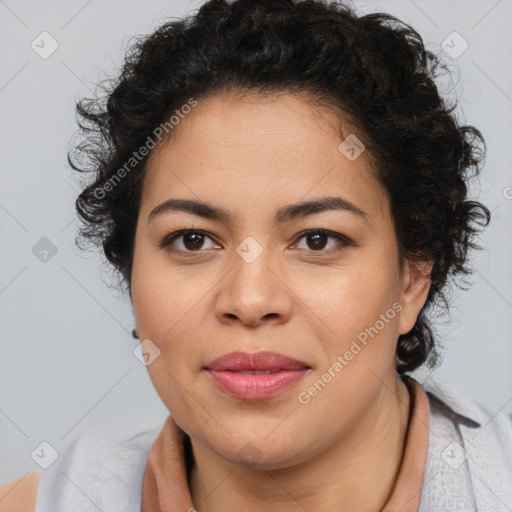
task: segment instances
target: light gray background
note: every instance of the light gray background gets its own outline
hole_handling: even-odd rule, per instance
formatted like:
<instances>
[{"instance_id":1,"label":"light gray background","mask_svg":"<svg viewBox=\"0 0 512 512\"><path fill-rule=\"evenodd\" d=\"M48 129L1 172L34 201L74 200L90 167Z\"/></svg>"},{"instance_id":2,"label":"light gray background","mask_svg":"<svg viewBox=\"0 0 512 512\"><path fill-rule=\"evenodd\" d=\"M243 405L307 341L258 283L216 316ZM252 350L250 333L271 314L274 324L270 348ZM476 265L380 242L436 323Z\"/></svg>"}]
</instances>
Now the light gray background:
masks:
<instances>
[{"instance_id":1,"label":"light gray background","mask_svg":"<svg viewBox=\"0 0 512 512\"><path fill-rule=\"evenodd\" d=\"M0 482L5 482L40 468L31 458L32 451L44 440L61 452L68 443L85 431L160 425L167 413L151 384L144 366L132 355L136 344L130 334L134 323L130 302L106 286L97 253L81 253L72 246L75 232L74 200L79 190L67 166L66 153L75 128L74 100L84 96L98 79L115 74L131 36L149 32L167 16L181 16L197 8L202 1L44 1L0 0L0 35L3 62L0 67L1 157L0 219L1 223L0 305ZM481 129L489 146L480 198L492 211L494 219L482 241L485 250L477 254L473 288L467 293L456 292L451 316L438 324L445 344L445 360L435 374L472 396L508 413L512 412L512 234L512 175L510 167L510 146L512 138L512 36L509 28L512 21L511 0L436 1L428 0L356 1L359 12L384 11L398 16L418 30L430 48L440 52L442 40L456 30L470 45L458 59L445 58L459 70L457 93L463 103L462 118ZM60 46L48 59L42 59L30 46L43 30L49 32ZM45 264L31 250L42 237L48 237L58 250Z\"/></svg>"}]
</instances>

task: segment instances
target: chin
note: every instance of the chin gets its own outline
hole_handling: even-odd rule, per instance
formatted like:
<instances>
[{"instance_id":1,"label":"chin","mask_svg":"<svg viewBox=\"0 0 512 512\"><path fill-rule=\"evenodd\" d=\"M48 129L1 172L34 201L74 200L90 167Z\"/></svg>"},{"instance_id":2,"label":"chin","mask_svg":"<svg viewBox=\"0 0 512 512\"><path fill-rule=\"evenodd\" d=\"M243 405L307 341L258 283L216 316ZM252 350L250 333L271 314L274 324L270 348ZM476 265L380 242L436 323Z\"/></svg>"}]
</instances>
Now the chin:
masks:
<instances>
[{"instance_id":1,"label":"chin","mask_svg":"<svg viewBox=\"0 0 512 512\"><path fill-rule=\"evenodd\" d=\"M226 444L222 444L222 440L218 440L213 444L208 443L211 449L228 462L238 465L241 467L263 470L272 470L286 468L299 463L309 458L305 451L298 447L296 442L288 434L283 434L282 439L277 439L269 440L267 431L259 433L254 433L251 435L241 433L225 440Z\"/></svg>"}]
</instances>

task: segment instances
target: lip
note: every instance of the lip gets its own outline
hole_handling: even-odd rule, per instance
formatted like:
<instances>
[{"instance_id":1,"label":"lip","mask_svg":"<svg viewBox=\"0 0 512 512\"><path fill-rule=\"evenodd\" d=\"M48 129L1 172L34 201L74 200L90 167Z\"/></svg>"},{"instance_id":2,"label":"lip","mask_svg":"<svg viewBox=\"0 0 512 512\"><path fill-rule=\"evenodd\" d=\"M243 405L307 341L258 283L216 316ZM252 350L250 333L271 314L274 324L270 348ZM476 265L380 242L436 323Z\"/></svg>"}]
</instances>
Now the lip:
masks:
<instances>
[{"instance_id":1,"label":"lip","mask_svg":"<svg viewBox=\"0 0 512 512\"><path fill-rule=\"evenodd\" d=\"M310 368L307 364L287 356L274 352L263 351L254 353L244 352L232 352L217 358L206 365L206 370L241 372L239 371L258 370L262 371L269 370L300 370L306 368Z\"/></svg>"},{"instance_id":2,"label":"lip","mask_svg":"<svg viewBox=\"0 0 512 512\"><path fill-rule=\"evenodd\" d=\"M264 351L256 353L234 352L220 357L208 364L205 368L212 377L215 385L222 391L234 397L242 399L264 399L275 395L297 382L311 367L305 363L275 352ZM256 372L268 372L266 373L254 373Z\"/></svg>"}]
</instances>

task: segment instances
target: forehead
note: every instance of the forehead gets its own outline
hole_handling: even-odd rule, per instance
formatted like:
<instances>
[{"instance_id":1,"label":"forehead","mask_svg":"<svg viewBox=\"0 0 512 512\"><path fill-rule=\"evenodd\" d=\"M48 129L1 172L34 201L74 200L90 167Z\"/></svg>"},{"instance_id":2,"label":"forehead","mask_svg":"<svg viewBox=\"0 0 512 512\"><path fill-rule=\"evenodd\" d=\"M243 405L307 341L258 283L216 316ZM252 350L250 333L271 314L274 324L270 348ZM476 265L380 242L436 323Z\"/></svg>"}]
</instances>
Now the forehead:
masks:
<instances>
[{"instance_id":1,"label":"forehead","mask_svg":"<svg viewBox=\"0 0 512 512\"><path fill-rule=\"evenodd\" d=\"M299 95L283 94L266 98L248 95L219 94L198 100L196 107L175 126L168 140L163 140L153 151L147 163L142 203L155 204L174 196L207 200L211 202L230 201L231 207L243 210L251 206L256 210L271 203L276 207L281 203L289 204L311 196L340 194L363 209L386 215L387 195L375 178L369 159L364 152L352 162L340 149L340 143L355 131L337 109L319 108ZM249 197L252 205L246 204Z\"/></svg>"}]
</instances>

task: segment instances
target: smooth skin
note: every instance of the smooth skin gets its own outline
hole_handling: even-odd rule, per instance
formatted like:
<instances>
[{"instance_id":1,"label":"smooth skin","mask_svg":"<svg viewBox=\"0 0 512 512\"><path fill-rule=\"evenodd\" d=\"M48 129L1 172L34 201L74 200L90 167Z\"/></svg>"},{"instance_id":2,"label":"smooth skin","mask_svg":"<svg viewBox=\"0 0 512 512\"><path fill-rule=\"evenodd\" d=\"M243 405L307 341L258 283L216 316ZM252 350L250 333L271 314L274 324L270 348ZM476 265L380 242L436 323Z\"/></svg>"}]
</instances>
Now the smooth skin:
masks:
<instances>
[{"instance_id":1,"label":"smooth skin","mask_svg":"<svg viewBox=\"0 0 512 512\"><path fill-rule=\"evenodd\" d=\"M406 263L401 273L388 194L371 173L370 161L365 153L352 162L338 150L341 140L353 131L336 110L316 107L303 97L288 93L269 98L221 93L203 99L172 132L172 138L156 147L148 163L137 227L132 278L132 301L140 340L150 340L161 352L147 369L156 390L177 423L191 438L195 461L191 477L191 495L199 512L244 511L379 511L393 490L404 449L409 409L409 393L396 373L395 353L398 336L411 330L429 292L428 266ZM231 397L216 388L204 367L215 358L234 351L258 352L264 350L276 351L307 363L311 368L301 380L268 400L243 400ZM298 394L309 389L365 329L372 325L397 302L402 310L305 406L298 401ZM367 213L364 217L345 210L329 210L274 223L276 211L286 206L332 196L343 198ZM168 210L149 219L151 211L170 198L203 201L230 214L220 221L188 212ZM248 236L257 241L263 253L249 264L236 250ZM350 239L348 245L333 238L301 232L323 228ZM190 233L161 246L171 233L184 229L206 231L206 236ZM253 464L248 464L240 457L252 443Z\"/></svg>"},{"instance_id":2,"label":"smooth skin","mask_svg":"<svg viewBox=\"0 0 512 512\"><path fill-rule=\"evenodd\" d=\"M0 512L34 512L36 505L36 496L40 478L42 471L38 470L30 473L20 478L0 486Z\"/></svg>"}]
</instances>

